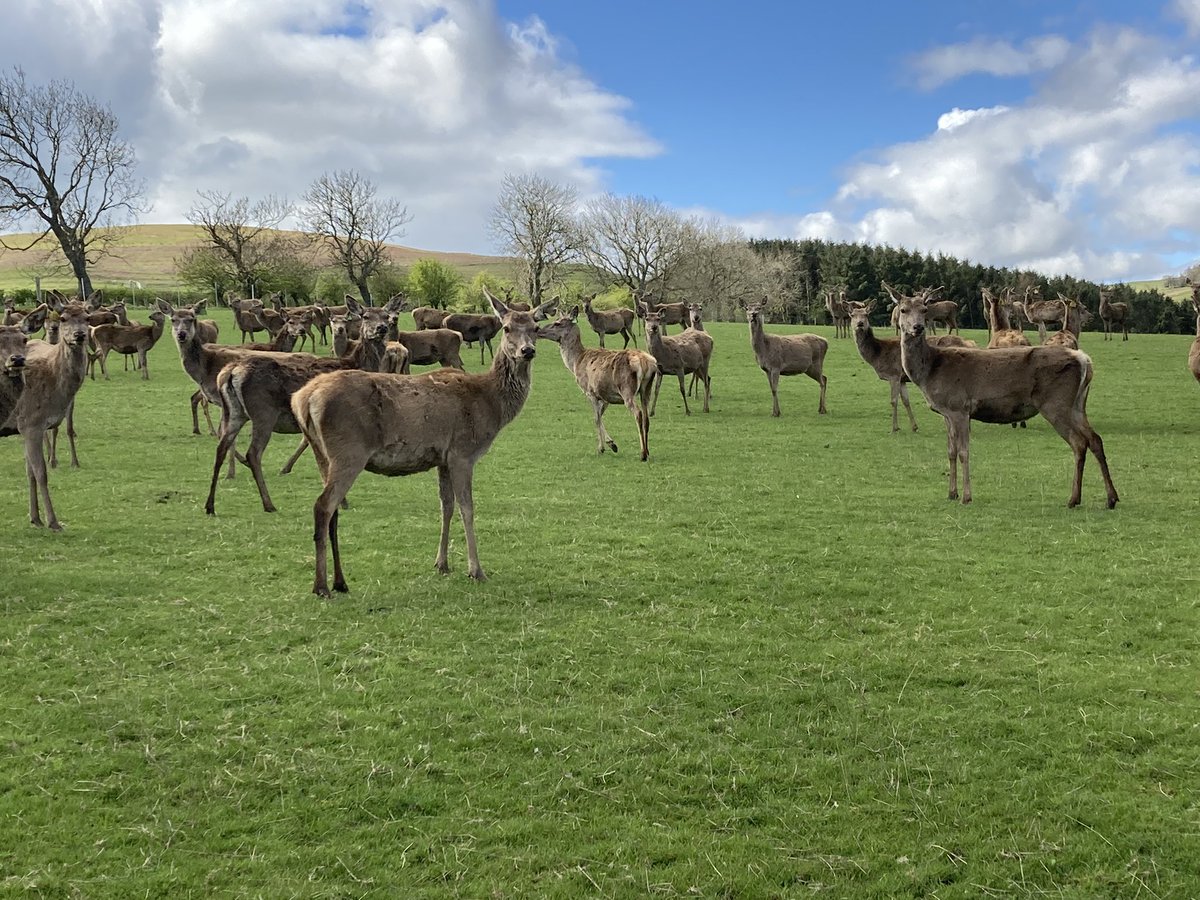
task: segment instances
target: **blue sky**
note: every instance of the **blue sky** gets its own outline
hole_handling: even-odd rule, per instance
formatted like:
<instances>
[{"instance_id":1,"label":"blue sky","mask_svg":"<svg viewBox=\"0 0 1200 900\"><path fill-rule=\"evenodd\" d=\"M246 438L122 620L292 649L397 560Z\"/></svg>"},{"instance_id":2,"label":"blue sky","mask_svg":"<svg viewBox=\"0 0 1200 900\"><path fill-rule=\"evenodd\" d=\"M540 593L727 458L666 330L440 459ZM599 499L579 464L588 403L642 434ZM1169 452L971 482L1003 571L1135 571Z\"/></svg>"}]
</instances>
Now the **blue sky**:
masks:
<instances>
[{"instance_id":1,"label":"blue sky","mask_svg":"<svg viewBox=\"0 0 1200 900\"><path fill-rule=\"evenodd\" d=\"M809 237L891 244L997 264L1111 280L1156 277L1200 258L1200 62L1200 0L1167 0L1136 4L1094 0L882 3L846 0L842 3L512 0L41 0L7 9L0 54L36 81L65 76L112 105L138 153L154 205L146 221L179 222L201 189L296 198L322 171L353 167L408 204L412 218L402 242L431 249L491 252L485 223L505 173L535 172L576 186L585 200L605 191L656 197L684 214L716 218L750 236Z\"/></svg>"}]
</instances>

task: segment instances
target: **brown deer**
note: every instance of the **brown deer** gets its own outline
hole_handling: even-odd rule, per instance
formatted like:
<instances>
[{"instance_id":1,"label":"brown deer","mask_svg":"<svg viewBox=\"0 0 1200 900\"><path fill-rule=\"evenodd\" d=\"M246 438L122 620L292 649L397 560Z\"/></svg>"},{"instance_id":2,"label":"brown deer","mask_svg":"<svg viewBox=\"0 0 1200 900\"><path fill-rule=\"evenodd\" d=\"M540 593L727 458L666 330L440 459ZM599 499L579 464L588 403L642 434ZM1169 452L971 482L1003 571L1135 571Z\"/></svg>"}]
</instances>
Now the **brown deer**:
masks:
<instances>
[{"instance_id":1,"label":"brown deer","mask_svg":"<svg viewBox=\"0 0 1200 900\"><path fill-rule=\"evenodd\" d=\"M464 368L461 356L462 336L457 331L438 328L414 332L398 331L393 342L401 344L409 351L409 365L430 365L437 363L443 367Z\"/></svg>"},{"instance_id":2,"label":"brown deer","mask_svg":"<svg viewBox=\"0 0 1200 900\"><path fill-rule=\"evenodd\" d=\"M332 336L331 355L339 357L345 355L349 348L352 341L358 340L360 331L360 317L355 313L333 314L330 319Z\"/></svg>"},{"instance_id":3,"label":"brown deer","mask_svg":"<svg viewBox=\"0 0 1200 900\"><path fill-rule=\"evenodd\" d=\"M1062 308L1062 328L1050 336L1043 342L1047 345L1059 345L1075 350L1079 350L1079 339L1084 321L1083 317L1086 312L1081 302L1058 293L1058 301Z\"/></svg>"},{"instance_id":4,"label":"brown deer","mask_svg":"<svg viewBox=\"0 0 1200 900\"><path fill-rule=\"evenodd\" d=\"M318 357L306 354L255 353L233 360L222 369L215 380L222 411L222 423L205 510L208 515L215 515L215 495L219 474L245 422L252 423L252 437L244 459L257 484L264 511L276 512L266 485L260 461L273 433L296 434L301 430L291 414L290 399L299 388L318 375L350 368L378 371L382 358L392 311L385 307L370 308L352 304L352 310L362 318L361 340L345 357ZM303 444L294 456L303 452Z\"/></svg>"},{"instance_id":5,"label":"brown deer","mask_svg":"<svg viewBox=\"0 0 1200 900\"><path fill-rule=\"evenodd\" d=\"M985 317L989 323L991 333L986 349L994 349L1031 345L1021 330L1012 327L1008 309L1002 299L985 287L981 291L985 309Z\"/></svg>"},{"instance_id":6,"label":"brown deer","mask_svg":"<svg viewBox=\"0 0 1200 900\"><path fill-rule=\"evenodd\" d=\"M24 371L26 348L28 339L20 325L0 325L0 427L6 421L13 411L25 387Z\"/></svg>"},{"instance_id":7,"label":"brown deer","mask_svg":"<svg viewBox=\"0 0 1200 900\"><path fill-rule=\"evenodd\" d=\"M1129 337L1128 323L1129 305L1123 302L1111 303L1109 298L1115 293L1115 288L1106 288L1101 286L1100 293L1099 315L1103 323L1104 335L1104 340L1111 340L1113 329L1119 326L1123 336L1123 341L1127 341Z\"/></svg>"},{"instance_id":8,"label":"brown deer","mask_svg":"<svg viewBox=\"0 0 1200 900\"><path fill-rule=\"evenodd\" d=\"M442 328L442 322L447 315L447 311L428 306L415 307L411 312L417 330Z\"/></svg>"},{"instance_id":9,"label":"brown deer","mask_svg":"<svg viewBox=\"0 0 1200 900\"><path fill-rule=\"evenodd\" d=\"M852 330L860 356L870 365L880 379L889 383L891 390L890 402L892 410L891 433L898 433L898 401L902 401L910 421L912 432L918 429L905 384L910 381L904 373L901 362L900 343L897 338L880 339L875 336L869 318L876 306L875 300L865 303L851 302L847 304Z\"/></svg>"},{"instance_id":10,"label":"brown deer","mask_svg":"<svg viewBox=\"0 0 1200 900\"><path fill-rule=\"evenodd\" d=\"M504 325L499 349L488 372L470 373L444 368L419 377L348 371L319 376L299 390L292 399L292 414L313 446L324 487L314 506L315 575L313 593L325 597L331 596L327 576L327 546L332 548L334 567L333 591L348 591L341 563L338 536L339 505L363 469L387 476L409 475L437 467L442 515L441 533L435 567L448 573L449 524L457 502L465 529L470 577L480 581L486 578L476 547L472 485L474 465L491 446L500 430L517 416L527 399L540 318L556 303L549 300L532 313L513 311L485 290L485 294Z\"/></svg>"},{"instance_id":11,"label":"brown deer","mask_svg":"<svg viewBox=\"0 0 1200 900\"><path fill-rule=\"evenodd\" d=\"M1194 283L1190 280L1186 283L1192 288L1192 302L1196 317L1196 335L1190 347L1188 359L1189 369L1198 382L1200 382L1200 283Z\"/></svg>"},{"instance_id":12,"label":"brown deer","mask_svg":"<svg viewBox=\"0 0 1200 900\"><path fill-rule=\"evenodd\" d=\"M667 374L677 375L686 415L691 415L685 385L686 374L696 373L704 386L703 412L709 413L711 396L709 367L713 345L712 337L703 331L688 330L677 336L667 336L663 334L662 316L658 310L643 309L647 347L657 364L654 394L650 415L654 415L663 377Z\"/></svg>"},{"instance_id":13,"label":"brown deer","mask_svg":"<svg viewBox=\"0 0 1200 900\"><path fill-rule=\"evenodd\" d=\"M849 337L850 325L851 314L846 301L846 293L845 289L836 290L828 289L823 292L826 307L835 328L835 338Z\"/></svg>"},{"instance_id":14,"label":"brown deer","mask_svg":"<svg viewBox=\"0 0 1200 900\"><path fill-rule=\"evenodd\" d=\"M827 378L823 373L823 366L829 343L823 338L815 334L775 335L764 332L763 324L763 302L747 304L746 308L752 346L758 365L767 375L773 398L772 417L781 416L778 398L778 383L781 375L807 375L820 385L819 414L827 414L826 401Z\"/></svg>"},{"instance_id":15,"label":"brown deer","mask_svg":"<svg viewBox=\"0 0 1200 900\"><path fill-rule=\"evenodd\" d=\"M47 513L47 526L54 531L63 530L53 508L48 486L46 461L43 444L48 430L60 424L67 415L86 374L88 328L87 309L83 301L67 301L59 294L49 294L49 305L59 316L60 341L55 346L38 340L26 344L25 365L25 387L11 412L0 426L0 437L19 433L23 436L29 487L30 524L42 526L38 497L39 491Z\"/></svg>"},{"instance_id":16,"label":"brown deer","mask_svg":"<svg viewBox=\"0 0 1200 900\"><path fill-rule=\"evenodd\" d=\"M29 313L21 322L20 327L28 337L45 326L45 342L51 346L59 343L61 322L57 315L50 317L47 305L43 303ZM65 420L69 442L72 469L80 466L77 452L76 439L77 435L74 426L74 399L67 409ZM53 469L58 468L57 447L60 425L55 425L47 431L45 446L49 467ZM65 302L66 298L59 295L59 299Z\"/></svg>"},{"instance_id":17,"label":"brown deer","mask_svg":"<svg viewBox=\"0 0 1200 900\"><path fill-rule=\"evenodd\" d=\"M244 343L248 339L253 341L256 333L260 331L268 331L267 326L258 313L262 306L261 302L256 300L247 300L231 296L228 301L234 316L235 322L241 333L241 342Z\"/></svg>"},{"instance_id":18,"label":"brown deer","mask_svg":"<svg viewBox=\"0 0 1200 900\"><path fill-rule=\"evenodd\" d=\"M89 356L89 368L93 381L95 365L98 361L104 380L109 380L106 365L107 355L114 350L123 354L136 353L143 380L149 380L147 361L147 353L157 342L163 333L165 318L163 310L155 309L149 315L152 325L132 325L106 324L92 327L91 338L97 348Z\"/></svg>"},{"instance_id":19,"label":"brown deer","mask_svg":"<svg viewBox=\"0 0 1200 900\"><path fill-rule=\"evenodd\" d=\"M481 365L484 364L484 347L495 356L491 341L501 328L501 322L497 316L490 314L464 313L451 313L442 319L440 326L460 333L464 342L469 343L480 342ZM553 300L543 305L552 307L557 301Z\"/></svg>"},{"instance_id":20,"label":"brown deer","mask_svg":"<svg viewBox=\"0 0 1200 900\"><path fill-rule=\"evenodd\" d=\"M963 469L962 504L971 503L969 459L970 419L998 424L1025 421L1040 412L1070 446L1075 458L1074 480L1067 506L1074 507L1080 503L1084 463L1089 449L1097 459L1107 491L1107 505L1111 510L1119 499L1111 478L1102 440L1092 428L1085 411L1093 370L1090 357L1078 351L1052 346L1022 347L989 350L947 349L932 347L925 339L926 301L920 297L903 297L900 304L902 362L906 375L920 387L931 407L944 417L947 426L949 469L949 499L959 499L957 469L959 461Z\"/></svg>"},{"instance_id":21,"label":"brown deer","mask_svg":"<svg viewBox=\"0 0 1200 900\"><path fill-rule=\"evenodd\" d=\"M209 410L209 401L198 388L190 398L191 409L193 421L193 434L200 434L197 411L201 407L207 423L210 435L215 437L217 433L213 426ZM213 320L205 319L196 321L196 327L199 340L203 344L216 344L219 339L219 324Z\"/></svg>"},{"instance_id":22,"label":"brown deer","mask_svg":"<svg viewBox=\"0 0 1200 900\"><path fill-rule=\"evenodd\" d=\"M592 329L598 336L600 348L605 348L605 336L611 334L620 334L624 339L623 350L632 340L635 350L638 346L633 326L634 314L632 309L622 307L610 310L594 310L592 303L595 295L583 298L583 310Z\"/></svg>"},{"instance_id":23,"label":"brown deer","mask_svg":"<svg viewBox=\"0 0 1200 900\"><path fill-rule=\"evenodd\" d=\"M286 316L283 326L270 342L257 342L239 345L237 349L259 352L291 353L295 350L305 331L307 324L302 318Z\"/></svg>"},{"instance_id":24,"label":"brown deer","mask_svg":"<svg viewBox=\"0 0 1200 900\"><path fill-rule=\"evenodd\" d=\"M659 367L654 356L637 349L608 350L584 348L577 322L579 310L576 306L552 323L539 329L537 336L558 342L564 365L574 376L581 390L592 403L598 442L598 453L603 453L608 446L615 454L619 449L604 427L603 416L609 404L622 403L633 415L638 432L642 462L648 459L648 435L650 420L648 408L651 391L656 382Z\"/></svg>"},{"instance_id":25,"label":"brown deer","mask_svg":"<svg viewBox=\"0 0 1200 900\"><path fill-rule=\"evenodd\" d=\"M1061 303L1056 300L1047 300L1041 299L1040 290L1035 286L1025 288L1024 303L1013 303L1014 307L1033 325L1037 327L1039 335L1039 343L1045 343L1048 335L1047 325L1061 325L1063 312Z\"/></svg>"}]
</instances>

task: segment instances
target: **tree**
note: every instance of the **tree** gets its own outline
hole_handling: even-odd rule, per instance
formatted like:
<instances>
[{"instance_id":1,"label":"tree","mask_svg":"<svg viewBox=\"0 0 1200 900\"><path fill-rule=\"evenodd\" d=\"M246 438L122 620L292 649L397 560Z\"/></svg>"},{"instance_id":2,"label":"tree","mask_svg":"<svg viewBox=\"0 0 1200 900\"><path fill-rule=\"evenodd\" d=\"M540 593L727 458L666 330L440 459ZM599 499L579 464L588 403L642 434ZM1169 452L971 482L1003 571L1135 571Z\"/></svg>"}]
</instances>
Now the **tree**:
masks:
<instances>
[{"instance_id":1,"label":"tree","mask_svg":"<svg viewBox=\"0 0 1200 900\"><path fill-rule=\"evenodd\" d=\"M427 305L439 309L447 309L455 298L461 283L461 278L455 269L435 259L425 258L416 261L408 273L408 291L413 297L415 305Z\"/></svg>"},{"instance_id":2,"label":"tree","mask_svg":"<svg viewBox=\"0 0 1200 900\"><path fill-rule=\"evenodd\" d=\"M216 191L198 191L199 199L186 214L187 219L201 231L207 251L227 268L229 277L222 281L230 281L240 290L250 294L255 293L255 285L272 279L273 269L291 268L280 264L286 258L295 258L298 254L298 242L277 230L293 211L291 203L271 195L253 203L245 196L236 197Z\"/></svg>"},{"instance_id":3,"label":"tree","mask_svg":"<svg viewBox=\"0 0 1200 900\"><path fill-rule=\"evenodd\" d=\"M641 196L622 197L609 193L592 200L580 217L580 251L589 265L628 287L636 299L645 298L651 294L664 299L669 289L673 266L677 263L684 249L684 224L680 217L659 201Z\"/></svg>"},{"instance_id":4,"label":"tree","mask_svg":"<svg viewBox=\"0 0 1200 900\"><path fill-rule=\"evenodd\" d=\"M386 246L389 240L403 235L402 227L412 219L406 208L395 199L377 197L377 187L367 178L352 170L340 170L324 174L312 184L303 196L302 218L308 231L326 247L335 264L345 271L349 280L359 291L366 305L371 305L370 277L389 261Z\"/></svg>"},{"instance_id":5,"label":"tree","mask_svg":"<svg viewBox=\"0 0 1200 900\"><path fill-rule=\"evenodd\" d=\"M687 299L704 305L706 318L711 320L732 319L737 309L742 308L749 302L762 300L764 296L777 297L782 286L782 272L768 259L754 252L740 230L710 221L688 223L684 230L684 246L676 266L673 287Z\"/></svg>"},{"instance_id":6,"label":"tree","mask_svg":"<svg viewBox=\"0 0 1200 900\"><path fill-rule=\"evenodd\" d=\"M489 230L500 251L520 258L522 286L534 306L542 303L544 289L555 279L560 266L577 256L578 236L575 219L578 193L574 187L559 185L539 175L520 175L506 174L488 225Z\"/></svg>"},{"instance_id":7,"label":"tree","mask_svg":"<svg viewBox=\"0 0 1200 900\"><path fill-rule=\"evenodd\" d=\"M145 184L136 177L136 157L132 146L118 137L119 123L111 109L77 90L69 81L54 81L44 87L28 83L22 70L16 67L11 74L0 78L0 230L13 230L33 221L38 233L21 247L0 240L4 249L28 251L52 235L85 296L93 290L87 269L108 254L119 235L112 226L134 219L144 208Z\"/></svg>"}]
</instances>

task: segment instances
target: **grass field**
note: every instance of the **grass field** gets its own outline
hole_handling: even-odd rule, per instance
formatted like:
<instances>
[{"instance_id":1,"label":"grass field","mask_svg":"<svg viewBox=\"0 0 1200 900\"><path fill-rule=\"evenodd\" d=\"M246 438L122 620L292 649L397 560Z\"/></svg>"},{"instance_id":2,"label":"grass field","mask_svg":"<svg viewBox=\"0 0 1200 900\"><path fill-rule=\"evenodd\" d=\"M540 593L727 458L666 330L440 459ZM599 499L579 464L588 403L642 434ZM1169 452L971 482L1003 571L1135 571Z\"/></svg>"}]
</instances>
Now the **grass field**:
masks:
<instances>
[{"instance_id":1,"label":"grass field","mask_svg":"<svg viewBox=\"0 0 1200 900\"><path fill-rule=\"evenodd\" d=\"M818 417L814 382L784 378L777 421L743 323L714 324L713 413L685 418L674 383L665 383L651 433L651 462L637 462L634 423L621 408L606 417L621 453L596 456L590 409L549 342L539 350L529 404L476 469L475 496L484 585L467 579L461 525L453 523L450 576L433 572L439 521L436 476L358 479L341 530L350 594L328 603L312 597L312 503L320 489L310 457L289 477L274 475L296 439L277 435L266 454L277 515L264 514L247 472L219 486L215 519L202 514L215 441L188 433L188 383L169 337L153 350L147 384L131 372L85 385L77 401L82 469L53 471L51 487L65 534L30 528L20 443L0 440L0 502L5 560L0 586L3 767L0 771L0 887L10 896L515 897L641 896L794 897L824 889L832 896L1182 897L1200 893L1200 701L1197 665L1200 583L1195 567L1200 391L1184 366L1190 337L1136 334L1127 344L1083 335L1097 368L1088 412L1105 443L1122 503L1108 512L1095 462L1089 459L1082 507L1067 511L1071 451L1039 417L1026 430L974 425L972 506L947 502L944 424L913 394L921 431L889 434L888 388L830 328L828 416Z\"/></svg>"}]
</instances>

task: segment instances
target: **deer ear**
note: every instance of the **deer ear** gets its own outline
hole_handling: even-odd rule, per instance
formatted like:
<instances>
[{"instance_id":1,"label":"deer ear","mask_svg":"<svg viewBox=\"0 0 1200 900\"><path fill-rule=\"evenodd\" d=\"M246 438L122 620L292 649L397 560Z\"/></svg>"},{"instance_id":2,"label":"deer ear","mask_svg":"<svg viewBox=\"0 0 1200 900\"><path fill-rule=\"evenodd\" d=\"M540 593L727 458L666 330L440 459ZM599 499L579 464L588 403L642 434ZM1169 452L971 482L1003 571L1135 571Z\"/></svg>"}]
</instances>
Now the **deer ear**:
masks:
<instances>
[{"instance_id":1,"label":"deer ear","mask_svg":"<svg viewBox=\"0 0 1200 900\"><path fill-rule=\"evenodd\" d=\"M496 315L502 318L509 314L510 310L506 304L491 293L485 285L482 289L486 298L489 302Z\"/></svg>"},{"instance_id":2,"label":"deer ear","mask_svg":"<svg viewBox=\"0 0 1200 900\"><path fill-rule=\"evenodd\" d=\"M553 315L559 299L556 297L541 304L537 308L533 310L532 315L535 321L541 321L548 318ZM507 307L505 307L505 313L501 313L502 316L507 313ZM492 300L494 305L499 301Z\"/></svg>"},{"instance_id":3,"label":"deer ear","mask_svg":"<svg viewBox=\"0 0 1200 900\"><path fill-rule=\"evenodd\" d=\"M193 306L193 314L199 315L204 314L207 309L207 303L206 299L202 299Z\"/></svg>"}]
</instances>

